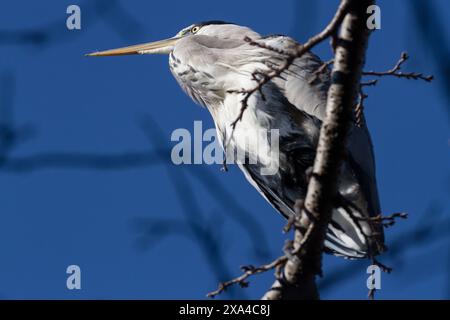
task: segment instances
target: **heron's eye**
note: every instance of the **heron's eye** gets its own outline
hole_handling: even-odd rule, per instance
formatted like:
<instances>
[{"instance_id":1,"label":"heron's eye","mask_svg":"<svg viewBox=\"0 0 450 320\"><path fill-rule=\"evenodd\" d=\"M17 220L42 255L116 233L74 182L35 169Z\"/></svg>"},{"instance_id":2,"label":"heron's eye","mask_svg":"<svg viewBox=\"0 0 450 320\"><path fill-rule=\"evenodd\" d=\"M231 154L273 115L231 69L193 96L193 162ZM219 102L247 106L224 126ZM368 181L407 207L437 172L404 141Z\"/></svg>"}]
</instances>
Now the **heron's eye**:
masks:
<instances>
[{"instance_id":1,"label":"heron's eye","mask_svg":"<svg viewBox=\"0 0 450 320\"><path fill-rule=\"evenodd\" d=\"M191 29L191 33L193 34L197 33L200 29L200 27L199 26L195 26Z\"/></svg>"}]
</instances>

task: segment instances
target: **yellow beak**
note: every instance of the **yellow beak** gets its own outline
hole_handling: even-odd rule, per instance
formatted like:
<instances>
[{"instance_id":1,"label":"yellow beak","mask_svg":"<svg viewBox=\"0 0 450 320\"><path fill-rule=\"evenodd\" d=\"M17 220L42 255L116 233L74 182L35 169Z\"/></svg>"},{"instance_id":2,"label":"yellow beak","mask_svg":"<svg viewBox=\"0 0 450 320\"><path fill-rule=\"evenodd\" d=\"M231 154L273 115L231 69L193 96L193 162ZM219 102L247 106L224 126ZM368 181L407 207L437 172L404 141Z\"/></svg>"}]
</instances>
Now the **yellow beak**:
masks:
<instances>
[{"instance_id":1,"label":"yellow beak","mask_svg":"<svg viewBox=\"0 0 450 320\"><path fill-rule=\"evenodd\" d=\"M173 49L176 42L181 38L177 37L167 39L155 42L141 44L103 51L86 54L88 56L115 56L122 55L145 54L169 54Z\"/></svg>"}]
</instances>

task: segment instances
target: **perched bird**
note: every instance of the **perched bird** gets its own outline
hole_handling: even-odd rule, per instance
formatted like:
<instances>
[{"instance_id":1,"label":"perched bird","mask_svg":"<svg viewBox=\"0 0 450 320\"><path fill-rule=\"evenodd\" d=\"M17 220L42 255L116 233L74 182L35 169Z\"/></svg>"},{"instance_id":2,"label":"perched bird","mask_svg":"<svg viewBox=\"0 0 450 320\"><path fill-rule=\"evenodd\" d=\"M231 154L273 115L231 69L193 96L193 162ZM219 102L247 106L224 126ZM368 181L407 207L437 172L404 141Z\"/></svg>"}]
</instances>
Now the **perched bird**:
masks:
<instances>
[{"instance_id":1,"label":"perched bird","mask_svg":"<svg viewBox=\"0 0 450 320\"><path fill-rule=\"evenodd\" d=\"M168 54L170 70L183 90L197 103L207 108L212 116L223 147L245 152L247 159L257 159L251 163L239 164L247 179L275 209L287 218L295 214L295 202L305 198L308 181L308 173L313 164L321 124L324 117L330 77L330 71L316 72L324 65L318 57L309 52L296 59L279 77L275 77L247 98L245 111L241 113L245 91L254 88L260 78L283 65L289 52L298 44L292 39L283 35L263 36L246 27L219 21L211 21L192 25L181 30L176 36L166 40L93 53L89 56L106 56L136 54ZM328 227L325 244L325 250L336 255L352 258L373 257L384 250L384 239L382 227L371 219L381 213L376 183L374 157L371 139L364 121L361 125L353 125L349 134L345 161L342 168L331 222ZM278 129L278 153L274 154L260 151L272 148L272 140L259 134L272 129ZM278 170L272 174L262 174L261 169L271 161L278 163Z\"/></svg>"}]
</instances>

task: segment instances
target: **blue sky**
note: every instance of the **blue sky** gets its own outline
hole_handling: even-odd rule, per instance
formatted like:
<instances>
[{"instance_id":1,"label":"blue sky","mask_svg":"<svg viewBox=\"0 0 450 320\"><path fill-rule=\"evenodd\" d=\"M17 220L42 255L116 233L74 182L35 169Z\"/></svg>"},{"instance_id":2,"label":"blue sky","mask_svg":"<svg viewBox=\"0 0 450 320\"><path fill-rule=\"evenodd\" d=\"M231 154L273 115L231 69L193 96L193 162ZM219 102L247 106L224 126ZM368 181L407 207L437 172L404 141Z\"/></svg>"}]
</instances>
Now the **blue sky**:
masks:
<instances>
[{"instance_id":1,"label":"blue sky","mask_svg":"<svg viewBox=\"0 0 450 320\"><path fill-rule=\"evenodd\" d=\"M207 111L195 105L181 90L170 74L166 56L134 56L91 60L82 55L87 52L165 38L194 22L219 19L246 25L263 34L287 34L302 42L325 26L335 10L338 1L229 1L225 2L203 1L78 1L15 1L3 6L0 18L0 124L11 126L11 117L20 139L6 151L5 143L0 144L3 157L0 163L0 297L8 299L202 299L222 281L239 274L239 265L264 263L279 255L286 236L281 233L284 222L247 182L236 167L224 174L218 165L197 165L175 166L170 163L171 132L179 127L193 131L194 121L201 120L205 129L214 126ZM386 70L394 65L404 50L412 57L404 66L405 70L436 74L434 83L385 78L375 87L367 89L366 116L375 146L379 192L384 213L408 211L410 218L385 231L393 252L380 259L395 269L391 275L382 275L382 288L377 296L381 299L441 299L450 297L450 222L450 115L449 84L444 81L443 62L438 59L448 43L450 30L443 22L438 32L432 26L450 15L450 2L443 0L427 1L435 10L428 18L420 0L377 1L382 11L382 29L371 35L366 69ZM322 298L365 299L367 262L352 262L325 256ZM230 290L223 298L259 298L274 277L270 273L252 278L250 288ZM70 31L65 28L66 9L69 4L79 4L82 14L82 31ZM80 265L82 272L82 290L67 291L65 269L72 264ZM325 43L313 50L324 59L330 58L329 45ZM428 20L419 24L414 12L421 12Z\"/></svg>"}]
</instances>

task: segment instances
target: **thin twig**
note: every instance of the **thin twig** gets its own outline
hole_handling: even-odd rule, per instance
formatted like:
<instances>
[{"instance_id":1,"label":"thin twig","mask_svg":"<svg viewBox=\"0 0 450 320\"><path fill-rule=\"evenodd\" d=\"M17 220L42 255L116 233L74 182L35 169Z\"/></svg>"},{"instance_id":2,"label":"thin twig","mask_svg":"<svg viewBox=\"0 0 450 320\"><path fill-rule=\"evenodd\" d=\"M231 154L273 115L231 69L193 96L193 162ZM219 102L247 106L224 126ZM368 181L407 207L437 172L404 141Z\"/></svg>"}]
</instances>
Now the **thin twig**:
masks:
<instances>
[{"instance_id":1,"label":"thin twig","mask_svg":"<svg viewBox=\"0 0 450 320\"><path fill-rule=\"evenodd\" d=\"M404 78L408 79L419 80L419 79L428 82L432 81L435 77L432 75L424 76L423 73L414 72L406 73L400 71L403 64L405 62L410 58L407 52L402 52L400 58L396 64L393 68L387 71L381 72L371 71L367 71L363 72L363 76L376 76L380 77L385 76L392 76L400 78Z\"/></svg>"},{"instance_id":2,"label":"thin twig","mask_svg":"<svg viewBox=\"0 0 450 320\"><path fill-rule=\"evenodd\" d=\"M387 71L381 72L372 71L368 71L361 73L365 76L377 76L375 77L391 76L399 78L411 79L416 80L423 80L427 82L432 81L434 77L432 75L424 76L423 73L414 72L406 73L400 71L402 66L409 58L409 56L406 52L402 52L400 58L397 62L394 67ZM364 102L368 95L363 92L362 87L365 86L372 86L377 84L377 80L372 80L367 82L362 82L360 88L358 95L358 103L355 107L355 122L358 127L363 126L365 120L364 119L363 110L364 112Z\"/></svg>"},{"instance_id":3,"label":"thin twig","mask_svg":"<svg viewBox=\"0 0 450 320\"><path fill-rule=\"evenodd\" d=\"M407 213L400 212L402 213L395 213L388 216L378 215L377 216L368 218L364 217L358 217L357 219L359 220L368 221L376 223L380 223L386 228L394 225L397 219L405 219L409 218Z\"/></svg>"},{"instance_id":4,"label":"thin twig","mask_svg":"<svg viewBox=\"0 0 450 320\"><path fill-rule=\"evenodd\" d=\"M373 86L377 84L378 80L370 80L372 81L365 82L361 82L360 85L358 95L358 102L356 106L355 107L355 122L356 126L361 127L363 126L365 122L364 113L364 102L368 97L368 95L363 92L363 87L366 86Z\"/></svg>"},{"instance_id":5,"label":"thin twig","mask_svg":"<svg viewBox=\"0 0 450 320\"><path fill-rule=\"evenodd\" d=\"M266 272L276 268L285 264L288 258L286 255L284 255L271 262L267 264L256 267L251 265L245 266L240 267L244 273L240 276L231 280L224 282L220 283L218 289L207 294L207 297L213 298L221 293L225 291L230 287L237 284L243 287L247 287L249 284L247 280L250 277L257 274Z\"/></svg>"},{"instance_id":6,"label":"thin twig","mask_svg":"<svg viewBox=\"0 0 450 320\"><path fill-rule=\"evenodd\" d=\"M313 76L312 77L308 82L310 84L314 83L319 77L322 74L326 71L327 71L329 66L334 63L334 59L331 59L327 61L322 63L322 64L318 69L313 72Z\"/></svg>"}]
</instances>

